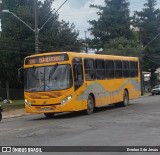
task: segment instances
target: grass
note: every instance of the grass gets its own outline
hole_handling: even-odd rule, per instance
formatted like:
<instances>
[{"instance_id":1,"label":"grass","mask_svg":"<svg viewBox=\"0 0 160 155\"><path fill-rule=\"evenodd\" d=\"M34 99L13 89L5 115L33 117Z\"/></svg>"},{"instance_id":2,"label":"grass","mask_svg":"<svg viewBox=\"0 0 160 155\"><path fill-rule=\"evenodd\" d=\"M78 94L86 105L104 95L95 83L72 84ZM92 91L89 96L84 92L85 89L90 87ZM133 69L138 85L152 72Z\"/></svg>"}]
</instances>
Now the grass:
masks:
<instances>
[{"instance_id":1,"label":"grass","mask_svg":"<svg viewBox=\"0 0 160 155\"><path fill-rule=\"evenodd\" d=\"M0 105L2 105L2 107L5 111L9 111L15 109L19 109L24 108L24 100L12 100L12 103L6 103L0 102Z\"/></svg>"}]
</instances>

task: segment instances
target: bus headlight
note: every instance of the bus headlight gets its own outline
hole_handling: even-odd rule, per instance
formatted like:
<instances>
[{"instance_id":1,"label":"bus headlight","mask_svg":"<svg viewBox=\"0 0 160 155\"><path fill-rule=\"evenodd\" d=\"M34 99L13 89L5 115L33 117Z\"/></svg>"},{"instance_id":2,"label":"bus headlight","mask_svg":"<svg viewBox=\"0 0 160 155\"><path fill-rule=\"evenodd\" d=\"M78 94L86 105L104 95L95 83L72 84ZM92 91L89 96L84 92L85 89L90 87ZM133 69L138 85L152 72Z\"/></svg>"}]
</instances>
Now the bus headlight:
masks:
<instances>
[{"instance_id":1,"label":"bus headlight","mask_svg":"<svg viewBox=\"0 0 160 155\"><path fill-rule=\"evenodd\" d=\"M25 98L25 103L29 106L31 106L31 103L26 99Z\"/></svg>"},{"instance_id":2,"label":"bus headlight","mask_svg":"<svg viewBox=\"0 0 160 155\"><path fill-rule=\"evenodd\" d=\"M70 100L71 100L72 96L72 95L71 95L67 97L62 100L61 103L62 105L66 103Z\"/></svg>"}]
</instances>

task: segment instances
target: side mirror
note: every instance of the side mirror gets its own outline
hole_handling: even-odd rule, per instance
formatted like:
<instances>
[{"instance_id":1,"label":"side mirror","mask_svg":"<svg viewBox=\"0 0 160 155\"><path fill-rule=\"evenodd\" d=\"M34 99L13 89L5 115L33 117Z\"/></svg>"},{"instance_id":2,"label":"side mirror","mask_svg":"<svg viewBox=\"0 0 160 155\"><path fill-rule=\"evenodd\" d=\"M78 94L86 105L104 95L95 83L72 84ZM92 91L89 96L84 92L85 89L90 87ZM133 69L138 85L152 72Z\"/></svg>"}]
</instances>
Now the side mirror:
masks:
<instances>
[{"instance_id":1,"label":"side mirror","mask_svg":"<svg viewBox=\"0 0 160 155\"><path fill-rule=\"evenodd\" d=\"M25 71L23 67L22 67L18 69L18 80L23 83L24 81L24 71Z\"/></svg>"}]
</instances>

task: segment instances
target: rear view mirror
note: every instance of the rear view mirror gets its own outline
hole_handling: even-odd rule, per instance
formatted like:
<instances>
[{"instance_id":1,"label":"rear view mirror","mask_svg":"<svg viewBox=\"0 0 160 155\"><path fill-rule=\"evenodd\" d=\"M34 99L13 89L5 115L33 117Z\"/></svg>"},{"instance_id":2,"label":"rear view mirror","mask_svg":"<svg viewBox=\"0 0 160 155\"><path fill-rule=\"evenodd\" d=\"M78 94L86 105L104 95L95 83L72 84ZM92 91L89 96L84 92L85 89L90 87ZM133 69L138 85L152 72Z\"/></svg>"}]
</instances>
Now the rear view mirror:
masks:
<instances>
[{"instance_id":1,"label":"rear view mirror","mask_svg":"<svg viewBox=\"0 0 160 155\"><path fill-rule=\"evenodd\" d=\"M22 67L18 69L18 80L23 83L24 81L24 68Z\"/></svg>"}]
</instances>

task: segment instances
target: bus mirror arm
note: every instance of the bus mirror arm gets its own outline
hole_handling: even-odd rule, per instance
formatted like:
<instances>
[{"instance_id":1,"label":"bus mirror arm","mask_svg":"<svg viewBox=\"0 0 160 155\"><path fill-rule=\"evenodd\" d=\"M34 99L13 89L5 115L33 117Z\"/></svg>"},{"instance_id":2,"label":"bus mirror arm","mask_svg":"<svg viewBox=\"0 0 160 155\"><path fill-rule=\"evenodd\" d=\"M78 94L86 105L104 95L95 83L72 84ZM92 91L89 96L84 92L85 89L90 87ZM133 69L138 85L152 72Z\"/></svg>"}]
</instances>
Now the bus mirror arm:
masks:
<instances>
[{"instance_id":1,"label":"bus mirror arm","mask_svg":"<svg viewBox=\"0 0 160 155\"><path fill-rule=\"evenodd\" d=\"M23 83L24 72L24 68L22 67L18 69L18 81L22 82Z\"/></svg>"}]
</instances>

